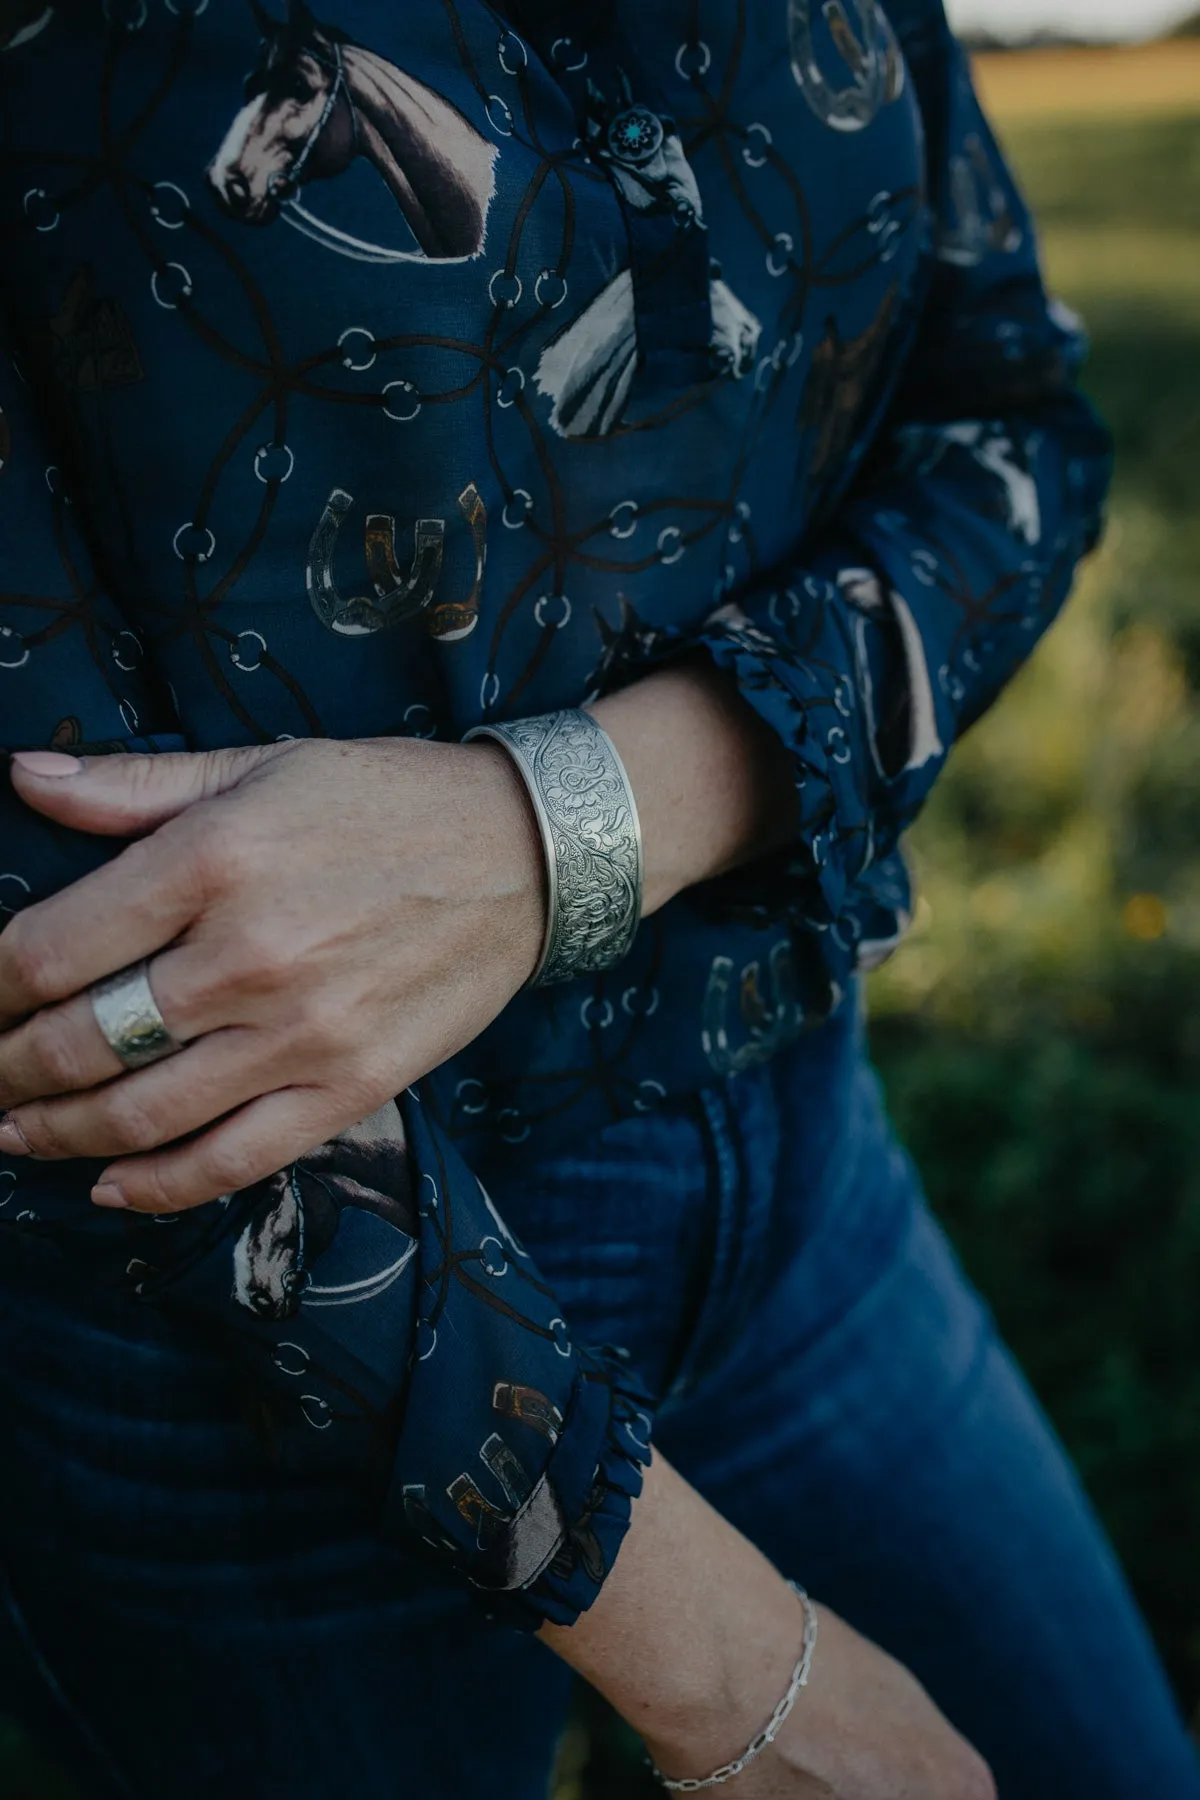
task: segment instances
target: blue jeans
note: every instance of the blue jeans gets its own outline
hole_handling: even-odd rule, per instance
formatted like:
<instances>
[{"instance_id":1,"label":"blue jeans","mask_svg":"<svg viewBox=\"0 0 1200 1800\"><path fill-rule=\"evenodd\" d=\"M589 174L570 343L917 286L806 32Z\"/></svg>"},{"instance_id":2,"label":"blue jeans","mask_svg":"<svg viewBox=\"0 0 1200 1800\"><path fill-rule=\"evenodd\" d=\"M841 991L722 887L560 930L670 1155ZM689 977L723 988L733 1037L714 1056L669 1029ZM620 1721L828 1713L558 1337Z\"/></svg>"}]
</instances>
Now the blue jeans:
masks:
<instances>
[{"instance_id":1,"label":"blue jeans","mask_svg":"<svg viewBox=\"0 0 1200 1800\"><path fill-rule=\"evenodd\" d=\"M657 1441L684 1473L783 1568L909 1665L994 1766L1004 1800L1196 1800L1200 1775L1159 1666L1110 1550L1054 1437L925 1207L912 1166L893 1140L852 1019L767 1065L678 1107L612 1128L550 1162L498 1161L484 1173L496 1203L556 1287L575 1334L624 1345L664 1398ZM75 1757L96 1796L145 1800L460 1800L465 1794L543 1800L570 1683L540 1644L489 1624L475 1606L371 1535L371 1488L354 1469L278 1476L248 1396L227 1365L184 1325L96 1282L52 1247L6 1233L0 1241L0 1533L9 1583L0 1603L0 1703Z\"/></svg>"}]
</instances>

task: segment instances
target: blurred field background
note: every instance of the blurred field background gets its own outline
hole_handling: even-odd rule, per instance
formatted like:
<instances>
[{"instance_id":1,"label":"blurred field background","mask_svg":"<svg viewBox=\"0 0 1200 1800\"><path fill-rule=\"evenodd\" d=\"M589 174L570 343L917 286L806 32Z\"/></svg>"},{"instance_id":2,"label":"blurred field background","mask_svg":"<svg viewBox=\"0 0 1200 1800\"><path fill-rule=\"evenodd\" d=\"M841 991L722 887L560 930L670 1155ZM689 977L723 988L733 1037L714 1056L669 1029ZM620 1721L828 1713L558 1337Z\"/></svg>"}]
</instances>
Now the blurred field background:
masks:
<instances>
[{"instance_id":1,"label":"blurred field background","mask_svg":"<svg viewBox=\"0 0 1200 1800\"><path fill-rule=\"evenodd\" d=\"M913 839L923 895L916 933L874 984L874 1038L897 1121L920 1161L933 1198L1072 1449L1117 1541L1189 1711L1200 1701L1200 585L1200 42L1181 41L1135 49L1031 51L979 59L980 83L1042 221L1047 262L1055 287L1088 318L1095 344L1088 384L1117 431L1121 458L1109 536L1068 611L1029 670L961 749ZM556 1800L636 1800L650 1794L633 1741L589 1706L565 1742ZM69 1790L30 1763L15 1737L0 1730L0 1790L8 1800L68 1800Z\"/></svg>"},{"instance_id":2,"label":"blurred field background","mask_svg":"<svg viewBox=\"0 0 1200 1800\"><path fill-rule=\"evenodd\" d=\"M912 840L923 895L914 936L873 982L874 1041L894 1114L923 1171L933 1200L1074 1454L1122 1553L1189 1713L1200 1708L1200 578L1200 38L1137 47L1037 49L978 58L979 84L1040 219L1051 282L1087 318L1094 344L1087 384L1117 432L1120 462L1108 536L1062 620L1001 704L961 746ZM644 1781L630 1737L588 1719L568 1739L557 1800L639 1800L660 1791Z\"/></svg>"},{"instance_id":3,"label":"blurred field background","mask_svg":"<svg viewBox=\"0 0 1200 1800\"><path fill-rule=\"evenodd\" d=\"M1134 48L1027 52L979 59L979 83L1040 218L1051 283L1087 320L1094 344L1087 384L1117 432L1119 461L1109 534L1059 625L999 707L963 745L913 837L923 896L917 933L874 984L875 1041L895 1116L964 1255L1069 1444L1112 1530L1189 1711L1200 1697L1200 579L1200 38Z\"/></svg>"}]
</instances>

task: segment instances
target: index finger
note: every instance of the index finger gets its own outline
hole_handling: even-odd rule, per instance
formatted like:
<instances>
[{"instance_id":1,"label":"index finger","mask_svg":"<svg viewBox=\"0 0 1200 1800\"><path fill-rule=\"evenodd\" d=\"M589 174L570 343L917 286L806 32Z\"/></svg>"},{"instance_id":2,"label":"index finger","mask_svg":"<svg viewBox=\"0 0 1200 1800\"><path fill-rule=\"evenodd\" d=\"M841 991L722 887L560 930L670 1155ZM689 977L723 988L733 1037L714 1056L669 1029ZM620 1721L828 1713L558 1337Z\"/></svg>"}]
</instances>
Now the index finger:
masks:
<instances>
[{"instance_id":1,"label":"index finger","mask_svg":"<svg viewBox=\"0 0 1200 1800\"><path fill-rule=\"evenodd\" d=\"M168 826L123 850L116 858L56 894L17 913L0 935L0 1030L43 1007L66 998L173 941L194 918L200 905L191 859L186 851L187 835Z\"/></svg>"}]
</instances>

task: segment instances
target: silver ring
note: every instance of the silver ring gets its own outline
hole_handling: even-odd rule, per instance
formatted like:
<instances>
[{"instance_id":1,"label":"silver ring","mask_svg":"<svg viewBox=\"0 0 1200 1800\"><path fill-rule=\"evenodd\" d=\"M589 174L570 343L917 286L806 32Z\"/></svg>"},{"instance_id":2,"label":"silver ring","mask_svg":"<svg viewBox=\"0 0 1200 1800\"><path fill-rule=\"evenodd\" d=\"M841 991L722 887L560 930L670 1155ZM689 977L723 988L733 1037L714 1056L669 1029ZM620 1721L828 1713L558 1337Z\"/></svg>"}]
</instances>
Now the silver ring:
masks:
<instances>
[{"instance_id":1,"label":"silver ring","mask_svg":"<svg viewBox=\"0 0 1200 1800\"><path fill-rule=\"evenodd\" d=\"M93 1015L107 1043L127 1070L135 1070L176 1054L183 1046L169 1030L157 1004L150 985L148 963L143 960L93 984L89 991Z\"/></svg>"}]
</instances>

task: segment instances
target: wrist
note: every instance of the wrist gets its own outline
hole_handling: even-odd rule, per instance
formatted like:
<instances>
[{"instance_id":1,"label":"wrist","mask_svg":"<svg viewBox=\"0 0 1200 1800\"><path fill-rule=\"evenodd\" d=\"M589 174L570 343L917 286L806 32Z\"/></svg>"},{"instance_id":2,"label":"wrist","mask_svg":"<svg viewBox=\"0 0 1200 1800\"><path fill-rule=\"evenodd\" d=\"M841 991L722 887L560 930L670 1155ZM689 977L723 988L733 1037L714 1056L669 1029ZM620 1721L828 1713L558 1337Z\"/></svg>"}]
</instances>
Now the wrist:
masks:
<instances>
[{"instance_id":1,"label":"wrist","mask_svg":"<svg viewBox=\"0 0 1200 1800\"><path fill-rule=\"evenodd\" d=\"M512 963L515 994L529 982L541 957L547 927L548 879L544 847L528 791L509 755L497 742L480 738L461 747L472 758L478 801L487 820L487 877L499 895L509 902L510 927L505 936L505 950Z\"/></svg>"},{"instance_id":2,"label":"wrist","mask_svg":"<svg viewBox=\"0 0 1200 1800\"><path fill-rule=\"evenodd\" d=\"M611 738L626 769L642 822L644 858L644 916L649 916L682 891L716 877L787 843L795 832L796 796L790 753L741 696L733 682L701 655L662 668L590 704L587 709Z\"/></svg>"},{"instance_id":3,"label":"wrist","mask_svg":"<svg viewBox=\"0 0 1200 1800\"><path fill-rule=\"evenodd\" d=\"M807 1682L816 1635L816 1617L810 1602L780 1578L769 1597L764 1592L748 1633L737 1619L719 1635L704 1691L677 1694L675 1707L661 1707L642 1735L656 1769L671 1780L701 1779L747 1756L751 1746L759 1745L749 1763L770 1747Z\"/></svg>"},{"instance_id":4,"label":"wrist","mask_svg":"<svg viewBox=\"0 0 1200 1800\"><path fill-rule=\"evenodd\" d=\"M569 1629L543 1626L542 1637L603 1695L641 1736L658 1767L672 1778L701 1778L743 1752L771 1718L800 1657L805 1627L804 1610L794 1591L762 1553L714 1511L657 1455L650 1465L625 1543L594 1606Z\"/></svg>"},{"instance_id":5,"label":"wrist","mask_svg":"<svg viewBox=\"0 0 1200 1800\"><path fill-rule=\"evenodd\" d=\"M614 745L602 727L581 709L564 709L511 722L481 724L466 735L468 743L485 737L501 745L526 791L543 847L546 878L546 925L541 953L531 980L541 987L605 972L624 960L635 938L641 915L643 892L643 860L639 819L628 777Z\"/></svg>"}]
</instances>

